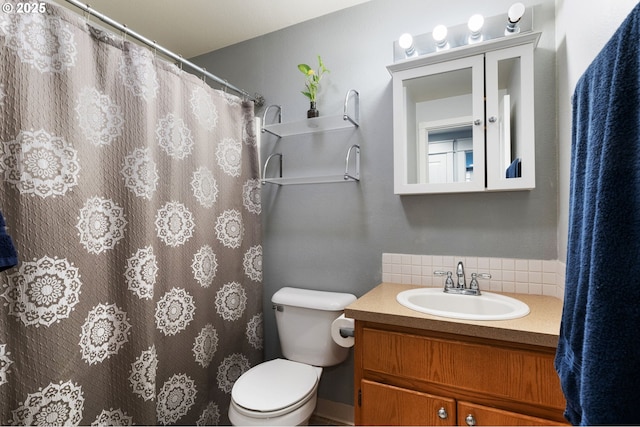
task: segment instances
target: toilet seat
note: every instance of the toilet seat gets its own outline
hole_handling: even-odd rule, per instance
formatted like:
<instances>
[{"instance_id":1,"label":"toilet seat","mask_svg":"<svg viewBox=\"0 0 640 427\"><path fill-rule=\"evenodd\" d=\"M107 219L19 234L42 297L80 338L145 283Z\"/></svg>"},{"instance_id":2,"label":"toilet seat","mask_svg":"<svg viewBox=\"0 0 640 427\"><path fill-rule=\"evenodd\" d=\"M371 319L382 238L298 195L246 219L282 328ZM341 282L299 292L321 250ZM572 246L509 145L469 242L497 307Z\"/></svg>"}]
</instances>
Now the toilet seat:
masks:
<instances>
[{"instance_id":1,"label":"toilet seat","mask_svg":"<svg viewBox=\"0 0 640 427\"><path fill-rule=\"evenodd\" d=\"M240 376L234 385L231 393L232 404L239 413L254 418L271 418L288 413L302 406L315 396L319 379L320 369L309 365L284 359L275 359L255 366Z\"/></svg>"}]
</instances>

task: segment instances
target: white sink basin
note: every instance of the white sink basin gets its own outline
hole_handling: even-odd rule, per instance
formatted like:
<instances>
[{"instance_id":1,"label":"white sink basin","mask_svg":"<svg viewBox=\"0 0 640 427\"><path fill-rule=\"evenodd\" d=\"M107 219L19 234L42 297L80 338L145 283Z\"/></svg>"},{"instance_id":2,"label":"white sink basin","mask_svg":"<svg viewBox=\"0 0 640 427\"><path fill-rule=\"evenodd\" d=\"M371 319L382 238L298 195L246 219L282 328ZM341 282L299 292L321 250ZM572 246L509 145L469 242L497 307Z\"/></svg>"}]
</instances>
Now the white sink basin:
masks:
<instances>
[{"instance_id":1,"label":"white sink basin","mask_svg":"<svg viewBox=\"0 0 640 427\"><path fill-rule=\"evenodd\" d=\"M465 295L444 293L442 288L420 288L400 292L396 299L402 305L413 310L437 316L460 319L473 320L501 320L514 319L526 316L529 312L528 305L516 299L502 295L483 291L481 295Z\"/></svg>"}]
</instances>

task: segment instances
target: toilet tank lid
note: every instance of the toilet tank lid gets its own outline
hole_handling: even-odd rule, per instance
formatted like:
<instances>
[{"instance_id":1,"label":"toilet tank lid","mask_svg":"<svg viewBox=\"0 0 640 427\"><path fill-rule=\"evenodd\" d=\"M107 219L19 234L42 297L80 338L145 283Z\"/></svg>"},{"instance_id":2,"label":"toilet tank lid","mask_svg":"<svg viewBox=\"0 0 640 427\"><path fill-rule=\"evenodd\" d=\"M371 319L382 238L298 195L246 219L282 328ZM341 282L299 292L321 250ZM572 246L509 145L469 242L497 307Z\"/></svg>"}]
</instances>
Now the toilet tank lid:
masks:
<instances>
[{"instance_id":1,"label":"toilet tank lid","mask_svg":"<svg viewBox=\"0 0 640 427\"><path fill-rule=\"evenodd\" d=\"M328 311L341 311L347 306L357 299L354 295L346 293L312 290L289 287L283 287L274 294L272 298L271 303L291 306Z\"/></svg>"}]
</instances>

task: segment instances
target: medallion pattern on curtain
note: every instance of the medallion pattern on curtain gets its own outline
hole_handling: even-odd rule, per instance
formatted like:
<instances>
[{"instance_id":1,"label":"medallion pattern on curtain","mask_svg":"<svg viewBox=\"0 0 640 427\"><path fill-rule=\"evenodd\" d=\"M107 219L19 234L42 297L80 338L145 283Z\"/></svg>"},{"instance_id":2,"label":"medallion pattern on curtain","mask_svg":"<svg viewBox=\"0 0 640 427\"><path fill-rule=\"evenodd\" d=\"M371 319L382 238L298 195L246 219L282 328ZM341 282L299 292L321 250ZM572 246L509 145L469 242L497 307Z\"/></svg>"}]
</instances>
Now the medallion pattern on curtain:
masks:
<instances>
[{"instance_id":1,"label":"medallion pattern on curtain","mask_svg":"<svg viewBox=\"0 0 640 427\"><path fill-rule=\"evenodd\" d=\"M130 42L53 3L46 3L46 12L18 13L13 1L14 13L0 13L0 207L19 253L20 265L0 273L0 425L92 425L173 424L206 425L228 423L227 413L232 385L239 375L262 360L262 265L260 189L253 104L210 87L205 82L156 56L154 52Z\"/></svg>"}]
</instances>

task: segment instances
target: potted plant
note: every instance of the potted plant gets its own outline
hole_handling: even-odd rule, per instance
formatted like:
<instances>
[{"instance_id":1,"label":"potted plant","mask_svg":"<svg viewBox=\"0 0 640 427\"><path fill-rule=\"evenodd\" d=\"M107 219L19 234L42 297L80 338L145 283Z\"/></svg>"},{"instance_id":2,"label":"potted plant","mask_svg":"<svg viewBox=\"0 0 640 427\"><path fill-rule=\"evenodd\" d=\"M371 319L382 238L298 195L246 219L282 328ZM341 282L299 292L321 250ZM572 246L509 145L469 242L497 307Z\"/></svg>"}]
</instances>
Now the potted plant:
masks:
<instances>
[{"instance_id":1,"label":"potted plant","mask_svg":"<svg viewBox=\"0 0 640 427\"><path fill-rule=\"evenodd\" d=\"M307 112L307 118L319 117L319 112L316 107L317 97L320 82L324 74L330 71L325 67L320 55L318 55L318 67L317 71L308 65L306 64L299 64L298 68L305 76L305 90L300 92L310 100L310 108Z\"/></svg>"}]
</instances>

